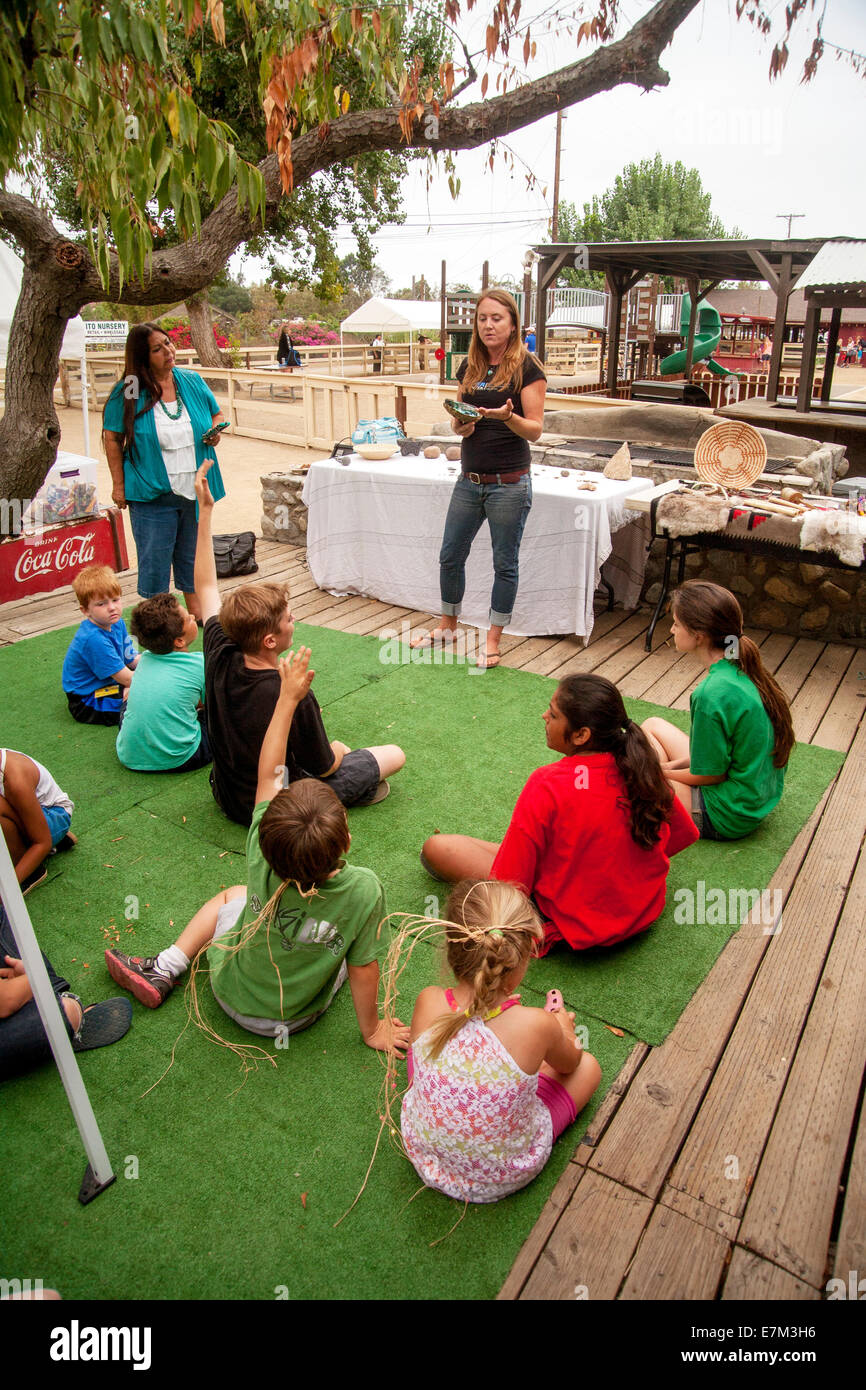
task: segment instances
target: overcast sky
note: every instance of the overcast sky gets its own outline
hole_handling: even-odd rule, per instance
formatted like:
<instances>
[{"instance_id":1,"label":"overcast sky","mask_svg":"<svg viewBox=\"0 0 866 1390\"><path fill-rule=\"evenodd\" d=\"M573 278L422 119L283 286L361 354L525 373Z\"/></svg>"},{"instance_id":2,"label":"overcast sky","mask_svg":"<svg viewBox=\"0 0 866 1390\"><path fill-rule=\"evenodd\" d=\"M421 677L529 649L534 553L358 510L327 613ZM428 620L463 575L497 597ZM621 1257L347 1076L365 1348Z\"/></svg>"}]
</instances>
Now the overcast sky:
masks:
<instances>
[{"instance_id":1,"label":"overcast sky","mask_svg":"<svg viewBox=\"0 0 866 1390\"><path fill-rule=\"evenodd\" d=\"M648 94L624 86L570 109L563 126L561 198L579 205L605 190L626 164L655 156L697 167L716 213L727 227L737 226L750 238L787 235L787 225L777 213L804 214L792 223L792 236L866 235L866 184L863 152L866 129L866 82L828 48L811 85L800 84L806 32L793 47L785 74L771 84L768 77L770 45L758 40L748 22L736 20L734 0L705 0L679 30L660 61L671 77L669 88ZM457 156L462 186L457 202L452 200L441 174L428 195L422 165L404 179L407 225L386 228L375 238L379 262L396 291L422 275L438 290L442 257L446 258L448 280L480 285L482 262L489 259L492 276L522 276L522 258L529 245L547 238L553 189L555 117L551 116L515 136L509 145L538 177L539 186L528 191L519 159L512 174L500 160L491 172L484 149ZM823 37L841 47L866 51L866 0L828 0ZM536 29L540 56L529 75L539 75L573 60L574 42L560 31L543 45ZM624 0L623 21L634 21L651 8L644 0ZM550 7L532 0L523 7L522 18ZM764 0L765 8L776 16L784 12L783 0ZM255 262L246 262L245 280L256 279ZM493 0L479 0L479 12L486 15ZM341 255L353 248L348 238L340 243ZM477 87L468 91L465 99L478 99Z\"/></svg>"}]
</instances>

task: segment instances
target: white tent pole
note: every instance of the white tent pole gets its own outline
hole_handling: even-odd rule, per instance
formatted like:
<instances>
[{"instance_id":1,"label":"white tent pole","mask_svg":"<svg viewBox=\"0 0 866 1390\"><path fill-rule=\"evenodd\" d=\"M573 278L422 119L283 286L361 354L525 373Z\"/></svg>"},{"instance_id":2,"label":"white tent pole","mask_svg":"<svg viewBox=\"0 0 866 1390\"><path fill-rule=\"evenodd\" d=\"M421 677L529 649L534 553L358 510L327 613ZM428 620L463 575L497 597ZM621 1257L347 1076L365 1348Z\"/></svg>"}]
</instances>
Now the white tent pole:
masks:
<instances>
[{"instance_id":1,"label":"white tent pole","mask_svg":"<svg viewBox=\"0 0 866 1390\"><path fill-rule=\"evenodd\" d=\"M345 377L344 354L344 348L343 329L341 324L340 333L340 349L341 371L341 376Z\"/></svg>"},{"instance_id":2,"label":"white tent pole","mask_svg":"<svg viewBox=\"0 0 866 1390\"><path fill-rule=\"evenodd\" d=\"M114 1181L115 1176L61 1014L61 1006L53 990L17 879L5 838L0 837L0 893L42 1022L46 1032L89 1163L79 1194L79 1201L87 1202Z\"/></svg>"},{"instance_id":3,"label":"white tent pole","mask_svg":"<svg viewBox=\"0 0 866 1390\"><path fill-rule=\"evenodd\" d=\"M86 456L90 456L90 439L87 378L86 359L83 355L80 361L82 409L83 419L84 452Z\"/></svg>"}]
</instances>

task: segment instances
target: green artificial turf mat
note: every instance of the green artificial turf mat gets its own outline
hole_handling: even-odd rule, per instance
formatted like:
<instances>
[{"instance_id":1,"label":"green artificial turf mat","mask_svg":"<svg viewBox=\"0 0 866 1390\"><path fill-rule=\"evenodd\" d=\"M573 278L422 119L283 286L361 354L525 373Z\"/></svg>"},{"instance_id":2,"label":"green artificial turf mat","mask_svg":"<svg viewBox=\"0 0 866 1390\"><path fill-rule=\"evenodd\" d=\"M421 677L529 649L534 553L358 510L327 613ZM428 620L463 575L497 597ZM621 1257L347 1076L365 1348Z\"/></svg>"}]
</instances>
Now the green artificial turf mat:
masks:
<instances>
[{"instance_id":1,"label":"green artificial turf mat","mask_svg":"<svg viewBox=\"0 0 866 1390\"><path fill-rule=\"evenodd\" d=\"M555 955L532 966L521 990L527 1003L540 1003L553 983L562 989L604 1070L602 1088L575 1128L557 1144L544 1173L524 1191L493 1206L473 1206L446 1241L430 1248L456 1222L461 1206L425 1188L409 1164L383 1142L365 1192L349 1217L334 1227L361 1187L377 1134L382 1067L360 1040L347 988L316 1026L274 1052L278 1066L261 1065L240 1088L236 1058L189 1027L179 991L157 1012L134 1003L134 1027L118 1045L83 1055L79 1061L119 1182L86 1209L75 1200L86 1160L57 1073L52 1066L4 1085L0 1159L26 1221L6 1222L1 1275L38 1277L70 1298L274 1298L278 1288L294 1298L493 1298L591 1116L639 1036L654 1043L666 1034L733 928L673 924L673 893L684 885L763 887L842 760L835 753L797 747L781 805L758 834L737 845L698 844L673 860L668 912L644 937L613 951ZM226 821L210 797L206 771L169 778L128 773L115 760L113 730L79 727L67 714L58 672L72 629L0 649L4 707L0 741L39 756L74 799L78 849L50 861L49 879L27 902L41 945L87 1002L117 992L101 961L105 944L145 956L168 944L206 898L244 876L244 829ZM500 838L526 776L549 759L541 716L550 696L550 680L505 669L479 676L462 667L384 663L379 641L300 625L296 641L310 645L329 735L354 744L397 742L407 750L407 767L392 779L392 796L375 807L350 811L353 862L371 866L384 881L390 910L436 914L448 891L422 871L416 852L434 828ZM418 950L403 978L400 1012L407 1021L418 989L441 978L438 957L428 945ZM257 1044L218 1009L203 976L201 996L205 1014L226 1040ZM629 712L638 719L659 710L633 702ZM174 1064L155 1089L143 1095L165 1070L177 1041ZM619 1039L604 1023L626 1030Z\"/></svg>"},{"instance_id":2,"label":"green artificial turf mat","mask_svg":"<svg viewBox=\"0 0 866 1390\"><path fill-rule=\"evenodd\" d=\"M513 806L531 770L558 757L546 748L542 718L552 688L550 679L504 668L481 679L465 667L412 667L399 666L386 684L386 704L378 690L369 688L345 697L329 710L329 729L358 743L391 739L407 751L407 768L392 780L392 796L378 807L351 818L355 858L375 869L387 887L391 907L422 914L439 911L449 889L429 879L416 855L428 834L461 832L497 842L504 835ZM742 918L740 890L749 890L763 917L750 931L773 927L772 899L759 897L844 759L837 752L798 744L789 765L782 802L758 831L741 842L699 842L671 860L666 911L653 928L621 946L576 953L562 947L531 966L527 980L542 993L557 986L580 1019L589 1013L656 1045L662 1042ZM688 729L688 714L628 700L629 714L639 722L658 714ZM687 916L685 890L695 894L694 916L706 920L676 921ZM724 915L716 905L723 893Z\"/></svg>"}]
</instances>

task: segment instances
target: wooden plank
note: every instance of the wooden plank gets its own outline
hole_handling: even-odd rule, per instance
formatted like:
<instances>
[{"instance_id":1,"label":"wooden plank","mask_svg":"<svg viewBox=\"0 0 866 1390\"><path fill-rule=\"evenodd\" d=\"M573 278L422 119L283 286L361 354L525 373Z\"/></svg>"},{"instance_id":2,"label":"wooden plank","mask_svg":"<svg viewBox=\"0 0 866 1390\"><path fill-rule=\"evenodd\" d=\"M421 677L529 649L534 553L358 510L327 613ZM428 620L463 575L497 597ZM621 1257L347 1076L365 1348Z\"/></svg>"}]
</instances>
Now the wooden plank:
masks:
<instances>
[{"instance_id":1,"label":"wooden plank","mask_svg":"<svg viewBox=\"0 0 866 1390\"><path fill-rule=\"evenodd\" d=\"M555 636L545 636L526 639L520 648L508 654L502 664L510 667L522 669L530 669L530 664L540 658L562 639Z\"/></svg>"},{"instance_id":2,"label":"wooden plank","mask_svg":"<svg viewBox=\"0 0 866 1390\"><path fill-rule=\"evenodd\" d=\"M587 1170L580 1170L583 1174L522 1290L521 1299L570 1300L583 1296L594 1302L615 1297L652 1211L652 1204L649 1199Z\"/></svg>"},{"instance_id":3,"label":"wooden plank","mask_svg":"<svg viewBox=\"0 0 866 1390\"><path fill-rule=\"evenodd\" d=\"M587 1166L653 1197L658 1194L703 1096L746 993L772 938L762 935L760 927L743 927L732 937L663 1045L652 1050ZM826 794L786 855L769 886L787 896L810 845L830 793Z\"/></svg>"},{"instance_id":4,"label":"wooden plank","mask_svg":"<svg viewBox=\"0 0 866 1390\"><path fill-rule=\"evenodd\" d=\"M620 624L608 632L597 641L587 646L583 645L581 639L575 638L577 647L563 653L560 663L552 668L548 673L558 680L564 675L591 671L615 653L635 636L646 631L649 620L648 614L635 613L629 616Z\"/></svg>"},{"instance_id":5,"label":"wooden plank","mask_svg":"<svg viewBox=\"0 0 866 1390\"><path fill-rule=\"evenodd\" d=\"M736 1240L739 1228L739 1220L704 1202L698 1200L689 1195L667 1185L660 1197L660 1204L668 1207L686 1217L694 1224L707 1227L731 1242Z\"/></svg>"},{"instance_id":6,"label":"wooden plank","mask_svg":"<svg viewBox=\"0 0 866 1390\"><path fill-rule=\"evenodd\" d=\"M580 1163L586 1163L611 1121L628 1089L650 1052L650 1047L641 1041L634 1045L616 1078L609 1088L593 1118L575 1155L575 1160Z\"/></svg>"},{"instance_id":7,"label":"wooden plank","mask_svg":"<svg viewBox=\"0 0 866 1390\"><path fill-rule=\"evenodd\" d=\"M695 659L690 653L681 656L668 670L645 691L642 697L645 701L673 708L689 708L688 695L697 683L705 677L706 671L700 666L696 667Z\"/></svg>"},{"instance_id":8,"label":"wooden plank","mask_svg":"<svg viewBox=\"0 0 866 1390\"><path fill-rule=\"evenodd\" d=\"M850 1163L836 1247L836 1254L833 1267L833 1277L840 1278L847 1284L852 1271L857 1271L857 1279L866 1278L866 1101L862 1106Z\"/></svg>"},{"instance_id":9,"label":"wooden plank","mask_svg":"<svg viewBox=\"0 0 866 1390\"><path fill-rule=\"evenodd\" d=\"M497 1296L497 1301L512 1301L518 1299L558 1221L583 1173L583 1168L574 1162L570 1162L558 1180L532 1230L518 1253L514 1264Z\"/></svg>"},{"instance_id":10,"label":"wooden plank","mask_svg":"<svg viewBox=\"0 0 866 1390\"><path fill-rule=\"evenodd\" d=\"M670 1179L671 1184L737 1216L742 1214L800 1037L866 829L866 798L863 794L862 759L866 753L865 725L830 795L802 869L784 907L780 928L769 940L765 961L750 991L700 1111L685 1142Z\"/></svg>"},{"instance_id":11,"label":"wooden plank","mask_svg":"<svg viewBox=\"0 0 866 1390\"><path fill-rule=\"evenodd\" d=\"M818 1291L759 1256L735 1247L721 1295L721 1301L814 1301L820 1298Z\"/></svg>"},{"instance_id":12,"label":"wooden plank","mask_svg":"<svg viewBox=\"0 0 866 1390\"><path fill-rule=\"evenodd\" d=\"M583 639L572 635L563 638L523 668L537 674L548 675L562 664L571 654L593 648L608 634L624 623L628 615L624 610L604 611L596 618L588 649L584 646Z\"/></svg>"},{"instance_id":13,"label":"wooden plank","mask_svg":"<svg viewBox=\"0 0 866 1390\"><path fill-rule=\"evenodd\" d=\"M776 679L789 701L793 700L818 660L824 648L824 644L811 639L798 639L790 652L775 673Z\"/></svg>"},{"instance_id":14,"label":"wooden plank","mask_svg":"<svg viewBox=\"0 0 866 1390\"><path fill-rule=\"evenodd\" d=\"M824 717L813 736L812 743L846 753L855 736L866 709L866 652L858 649L834 695Z\"/></svg>"},{"instance_id":15,"label":"wooden plank","mask_svg":"<svg viewBox=\"0 0 866 1390\"><path fill-rule=\"evenodd\" d=\"M715 1298L722 1279L731 1244L728 1239L706 1226L694 1223L680 1213L664 1206L656 1206L620 1294L621 1300L707 1300Z\"/></svg>"},{"instance_id":16,"label":"wooden plank","mask_svg":"<svg viewBox=\"0 0 866 1390\"><path fill-rule=\"evenodd\" d=\"M866 852L862 853L851 883L845 905L751 1192L740 1229L739 1243L761 1254L817 1288L823 1280L826 1256L850 1135L853 1128L866 1058L866 1015L862 1006L866 985Z\"/></svg>"},{"instance_id":17,"label":"wooden plank","mask_svg":"<svg viewBox=\"0 0 866 1390\"><path fill-rule=\"evenodd\" d=\"M609 680L617 686L623 694L622 683L634 669L652 659L645 651L645 640L646 626L638 636L621 647L594 669L594 673ZM653 636L653 652L662 651L668 653L667 643L669 639L658 626Z\"/></svg>"},{"instance_id":18,"label":"wooden plank","mask_svg":"<svg viewBox=\"0 0 866 1390\"><path fill-rule=\"evenodd\" d=\"M654 649L651 654L644 653L644 659L617 683L623 699L645 699L647 691L657 682L663 679L671 668L682 658L673 645L672 641L669 637L663 639ZM657 627L656 634L661 630Z\"/></svg>"},{"instance_id":19,"label":"wooden plank","mask_svg":"<svg viewBox=\"0 0 866 1390\"><path fill-rule=\"evenodd\" d=\"M793 701L791 709L795 735L799 742L809 742L820 724L832 700L837 687L842 680L854 656L854 648L836 644L828 644Z\"/></svg>"}]
</instances>

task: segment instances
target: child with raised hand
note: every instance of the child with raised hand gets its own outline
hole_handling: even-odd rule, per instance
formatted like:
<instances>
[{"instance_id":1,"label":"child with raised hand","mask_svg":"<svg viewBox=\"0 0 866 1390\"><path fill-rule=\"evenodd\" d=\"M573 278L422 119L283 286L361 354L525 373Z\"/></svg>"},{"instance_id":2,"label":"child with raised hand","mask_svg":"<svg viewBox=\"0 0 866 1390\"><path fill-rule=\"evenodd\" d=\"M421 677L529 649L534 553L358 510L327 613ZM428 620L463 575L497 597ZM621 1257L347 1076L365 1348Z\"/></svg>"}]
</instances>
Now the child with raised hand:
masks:
<instances>
[{"instance_id":1,"label":"child with raised hand","mask_svg":"<svg viewBox=\"0 0 866 1390\"><path fill-rule=\"evenodd\" d=\"M652 717L642 725L660 759L663 772L684 806L689 810L704 839L737 840L753 832L780 801L785 771L795 740L789 704L781 688L763 664L757 645L743 633L743 613L737 598L724 587L694 579L681 585L672 596L672 634L678 651L696 653L708 673L690 696L691 731L688 735L662 718Z\"/></svg>"},{"instance_id":2,"label":"child with raised hand","mask_svg":"<svg viewBox=\"0 0 866 1390\"><path fill-rule=\"evenodd\" d=\"M199 512L195 568L195 591L202 608L208 734L213 758L211 785L216 802L230 819L249 826L255 802L257 760L279 693L278 658L291 644L294 624L286 585L267 582L241 586L220 598L210 525L214 503L208 484L209 460L197 471L195 483ZM310 692L298 704L279 763L285 765L286 783L308 777L325 780L345 806L370 805L385 799L391 789L387 778L403 766L406 754L396 745L382 745L352 750L342 742L329 740L315 695Z\"/></svg>"},{"instance_id":3,"label":"child with raised hand","mask_svg":"<svg viewBox=\"0 0 866 1390\"><path fill-rule=\"evenodd\" d=\"M427 987L417 997L411 1026L410 1085L402 1101L401 1127L403 1148L425 1184L461 1200L491 1203L525 1186L543 1169L556 1139L572 1124L600 1084L601 1070L595 1058L581 1048L575 1036L574 1016L548 995L548 1009L523 1006L515 993L544 932L533 905L515 885L501 882L464 880L452 890L445 908L444 930L447 960L455 981L453 988ZM392 946L391 962L400 958L404 934Z\"/></svg>"},{"instance_id":4,"label":"child with raised hand","mask_svg":"<svg viewBox=\"0 0 866 1390\"><path fill-rule=\"evenodd\" d=\"M138 659L122 617L122 589L115 573L108 565L93 565L81 570L72 583L83 619L67 651L62 667L62 683L70 712L77 722L95 725L117 725Z\"/></svg>"},{"instance_id":5,"label":"child with raised hand","mask_svg":"<svg viewBox=\"0 0 866 1390\"><path fill-rule=\"evenodd\" d=\"M452 882L466 876L487 877L518 883L533 899L545 920L545 939L539 955L563 941L576 950L616 944L648 928L663 913L670 858L698 839L697 828L666 782L649 739L627 713L619 690L609 681L597 675L573 675L560 681L543 716L548 748L564 756L533 771L519 797L501 845L465 835L434 835L422 846L421 861L432 875Z\"/></svg>"},{"instance_id":6,"label":"child with raised hand","mask_svg":"<svg viewBox=\"0 0 866 1390\"><path fill-rule=\"evenodd\" d=\"M384 890L372 871L344 863L351 841L345 809L335 794L317 779L302 779L283 789L283 756L294 711L309 689L314 673L308 670L309 649L302 648L279 663L280 692L261 750L255 808L247 841L247 884L220 892L199 910L174 944L152 959L133 958L113 949L104 954L110 975L149 1008L159 1007L195 957L206 948L214 995L223 1010L247 1031L270 1037L298 1032L316 1022L348 978L363 1042L376 1049L406 1051L409 1030L397 1020L386 1024L378 1014L379 926L386 914Z\"/></svg>"},{"instance_id":7,"label":"child with raised hand","mask_svg":"<svg viewBox=\"0 0 866 1390\"><path fill-rule=\"evenodd\" d=\"M205 675L203 654L188 650L199 634L196 619L168 592L140 602L131 614L132 633L144 649L122 714L116 749L121 764L133 771L150 772L194 771L212 761L204 716Z\"/></svg>"}]
</instances>

